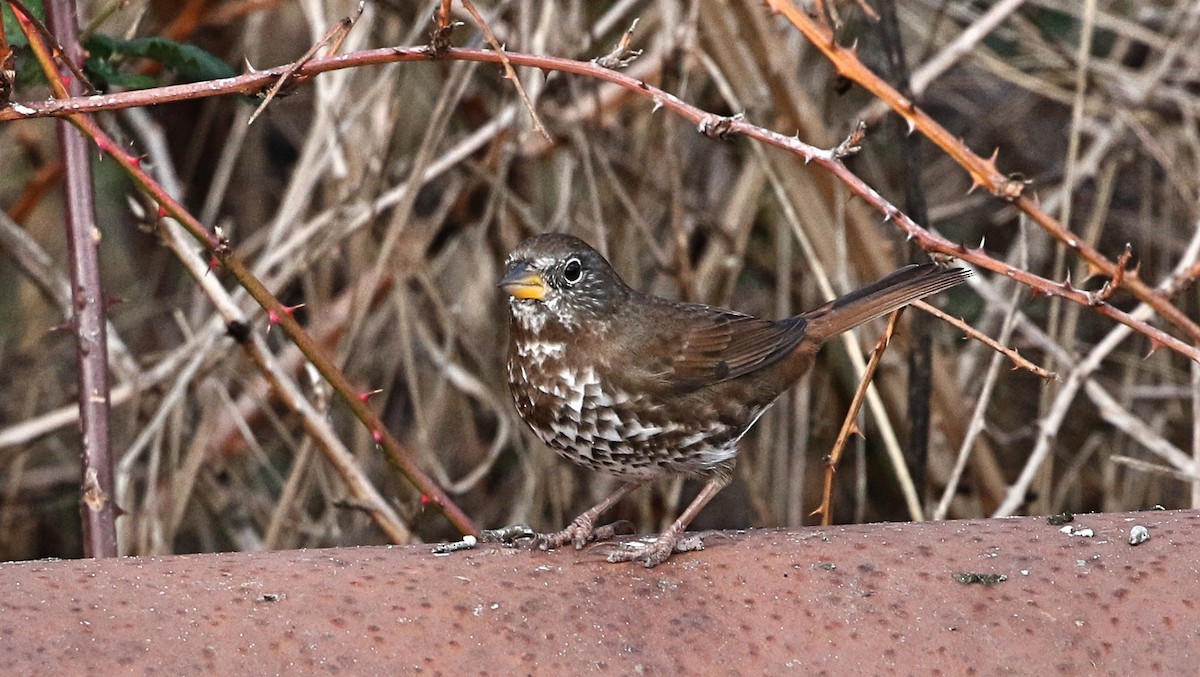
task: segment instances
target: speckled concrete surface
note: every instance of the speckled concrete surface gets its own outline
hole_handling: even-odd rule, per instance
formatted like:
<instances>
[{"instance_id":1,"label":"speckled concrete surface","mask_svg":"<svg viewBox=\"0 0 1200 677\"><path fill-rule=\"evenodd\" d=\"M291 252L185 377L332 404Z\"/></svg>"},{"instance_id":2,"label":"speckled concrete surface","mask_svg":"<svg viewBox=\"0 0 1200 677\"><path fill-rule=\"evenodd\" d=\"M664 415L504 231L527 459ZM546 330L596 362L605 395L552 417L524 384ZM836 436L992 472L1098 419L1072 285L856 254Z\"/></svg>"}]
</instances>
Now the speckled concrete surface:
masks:
<instances>
[{"instance_id":1,"label":"speckled concrete surface","mask_svg":"<svg viewBox=\"0 0 1200 677\"><path fill-rule=\"evenodd\" d=\"M308 674L320 672L351 674L798 674L1194 674L1200 657L1200 514L1191 510L1078 516L1071 526L1093 536L1071 535L1037 518L708 534L703 552L681 554L656 569L608 564L597 550L545 552L493 548L434 557L425 546L0 564L0 674ZM959 583L955 574L1001 574L1007 579L988 585ZM1150 540L1131 547L1128 534L1135 524L1149 528Z\"/></svg>"}]
</instances>

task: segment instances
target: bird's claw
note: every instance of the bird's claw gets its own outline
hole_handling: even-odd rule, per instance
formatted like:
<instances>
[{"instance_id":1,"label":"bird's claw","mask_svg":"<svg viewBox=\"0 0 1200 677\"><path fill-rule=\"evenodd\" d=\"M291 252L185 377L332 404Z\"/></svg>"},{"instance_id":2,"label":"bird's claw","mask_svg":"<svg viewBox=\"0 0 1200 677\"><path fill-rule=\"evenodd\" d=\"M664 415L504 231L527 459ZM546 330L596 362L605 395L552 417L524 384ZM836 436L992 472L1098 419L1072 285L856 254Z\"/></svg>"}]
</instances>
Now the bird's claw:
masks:
<instances>
[{"instance_id":1,"label":"bird's claw","mask_svg":"<svg viewBox=\"0 0 1200 677\"><path fill-rule=\"evenodd\" d=\"M574 545L575 549L581 549L594 539L598 530L594 526L594 521L582 516L560 531L546 534L535 534L534 539L534 545L542 550L551 550L559 548L569 543Z\"/></svg>"},{"instance_id":2,"label":"bird's claw","mask_svg":"<svg viewBox=\"0 0 1200 677\"><path fill-rule=\"evenodd\" d=\"M704 550L703 538L701 534L689 534L685 536L672 538L664 534L652 539L637 539L620 543L607 554L607 561L611 563L628 562L639 562L648 568L652 568L664 562L674 553Z\"/></svg>"},{"instance_id":3,"label":"bird's claw","mask_svg":"<svg viewBox=\"0 0 1200 677\"><path fill-rule=\"evenodd\" d=\"M626 521L622 520L598 527L594 527L594 521L582 515L565 528L557 532L546 534L535 534L533 543L542 550L550 550L559 548L569 543L579 550L593 542L602 541L611 539L619 533L627 533L631 525Z\"/></svg>"}]
</instances>

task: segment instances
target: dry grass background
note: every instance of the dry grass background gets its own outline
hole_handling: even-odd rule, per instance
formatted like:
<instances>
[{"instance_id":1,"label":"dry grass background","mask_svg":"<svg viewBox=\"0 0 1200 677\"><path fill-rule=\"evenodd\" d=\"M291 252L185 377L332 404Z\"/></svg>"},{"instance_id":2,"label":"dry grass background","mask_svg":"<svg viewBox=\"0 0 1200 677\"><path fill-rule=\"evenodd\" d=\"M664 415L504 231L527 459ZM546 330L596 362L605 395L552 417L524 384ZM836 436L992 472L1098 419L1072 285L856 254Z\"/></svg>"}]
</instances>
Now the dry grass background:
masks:
<instances>
[{"instance_id":1,"label":"dry grass background","mask_svg":"<svg viewBox=\"0 0 1200 677\"><path fill-rule=\"evenodd\" d=\"M570 468L527 434L512 408L502 376L507 314L495 286L505 253L527 234L570 231L598 246L632 285L661 294L780 317L821 303L816 270L844 292L924 254L907 251L901 234L815 167L746 139L714 140L641 98L576 76L525 69L518 72L553 140L537 135L511 84L491 64L398 63L326 73L277 101L250 127L251 104L232 96L100 115L107 128L145 154L151 171L207 224L223 226L239 252L285 302L306 304L298 316L362 389L383 389L373 400L391 429L482 527L524 522L556 529L610 488L608 480ZM1050 211L1114 260L1127 243L1151 285L1197 258L1200 86L1200 11L1193 2L1095 2L1040 0L1002 3L911 0L896 8L919 104L982 156L998 148L1000 170L1020 174ZM112 412L122 552L132 554L380 543L384 536L348 500L341 481L227 336L208 299L130 209L130 185L110 161L95 164L106 290L125 301L112 309L114 406ZM963 447L971 454L943 514L957 518L1003 513L1009 488L1039 444L1050 452L1016 511L1036 513L1195 506L1199 382L1195 365L1136 336L1117 341L1112 321L988 274L936 303L1065 378L1044 383L940 322L934 326L932 434L923 494L932 515ZM846 86L798 32L754 2L480 2L493 32L511 50L586 60L608 52L636 17L634 74L714 114L734 114L822 147L834 146L863 118L870 132L851 168L902 209L904 179L917 170L932 229L1040 275L1082 283L1088 272L1004 201L971 187L965 171L924 141L914 157L900 126L861 89ZM46 331L67 317L59 296L65 277L59 185L42 180L56 160L52 120L0 125L0 204L20 225L6 221L0 297L0 560L80 553L73 347L69 334ZM746 438L735 481L705 512L694 528L799 525L818 501L821 469L857 381L843 345L827 347L814 370ZM295 2L211 2L187 36L234 65L274 66L302 55L354 3L302 0ZM377 486L424 541L456 535L389 467L365 430L309 374L283 333L271 332L270 342ZM838 476L835 521L907 519L874 417L867 415ZM425 42L433 5L390 0L370 3L342 51ZM638 492L615 513L641 530L661 529L696 488L678 481ZM907 441L906 329L901 330L875 379L901 446ZM851 3L840 5L840 35L874 71L886 73L878 28ZM157 34L177 16L177 3L134 1L105 24L106 33ZM12 249L19 230L46 255L41 284L27 269L36 256ZM940 62L948 44L986 25L985 37ZM454 44L481 42L465 13ZM1194 319L1198 295L1189 288L1175 300ZM1090 25L1093 50L1081 65L1078 44ZM817 258L804 258L796 233L816 243ZM1006 6L1013 11L992 26L983 13ZM883 325L858 331L865 351Z\"/></svg>"}]
</instances>

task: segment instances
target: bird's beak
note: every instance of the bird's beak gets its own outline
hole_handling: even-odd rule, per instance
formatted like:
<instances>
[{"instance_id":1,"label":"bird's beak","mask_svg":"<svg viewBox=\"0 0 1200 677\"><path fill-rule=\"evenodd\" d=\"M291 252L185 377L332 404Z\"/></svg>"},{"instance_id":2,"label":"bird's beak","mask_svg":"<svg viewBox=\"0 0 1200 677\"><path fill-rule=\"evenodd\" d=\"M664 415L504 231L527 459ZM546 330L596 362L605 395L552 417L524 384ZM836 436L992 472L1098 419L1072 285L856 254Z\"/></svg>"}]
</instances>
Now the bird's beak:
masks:
<instances>
[{"instance_id":1,"label":"bird's beak","mask_svg":"<svg viewBox=\"0 0 1200 677\"><path fill-rule=\"evenodd\" d=\"M540 274L530 270L526 264L521 263L513 266L500 281L497 286L501 288L512 297L520 299L541 299L545 296L546 286Z\"/></svg>"}]
</instances>

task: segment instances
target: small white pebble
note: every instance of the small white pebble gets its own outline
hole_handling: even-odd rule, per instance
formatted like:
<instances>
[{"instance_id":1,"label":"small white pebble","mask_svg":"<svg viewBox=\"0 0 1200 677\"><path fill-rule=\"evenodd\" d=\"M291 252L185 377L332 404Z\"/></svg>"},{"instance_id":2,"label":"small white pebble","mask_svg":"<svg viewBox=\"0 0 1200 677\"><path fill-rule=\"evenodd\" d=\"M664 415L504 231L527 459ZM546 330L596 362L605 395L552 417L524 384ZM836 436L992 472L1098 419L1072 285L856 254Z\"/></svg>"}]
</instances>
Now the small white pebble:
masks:
<instances>
[{"instance_id":1,"label":"small white pebble","mask_svg":"<svg viewBox=\"0 0 1200 677\"><path fill-rule=\"evenodd\" d=\"M1136 525L1130 529L1129 544L1135 546L1140 544L1150 539L1150 534L1147 528L1141 525Z\"/></svg>"},{"instance_id":2,"label":"small white pebble","mask_svg":"<svg viewBox=\"0 0 1200 677\"><path fill-rule=\"evenodd\" d=\"M468 534L463 537L463 543L468 547L474 547L477 543L477 538L473 535Z\"/></svg>"}]
</instances>

